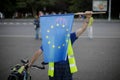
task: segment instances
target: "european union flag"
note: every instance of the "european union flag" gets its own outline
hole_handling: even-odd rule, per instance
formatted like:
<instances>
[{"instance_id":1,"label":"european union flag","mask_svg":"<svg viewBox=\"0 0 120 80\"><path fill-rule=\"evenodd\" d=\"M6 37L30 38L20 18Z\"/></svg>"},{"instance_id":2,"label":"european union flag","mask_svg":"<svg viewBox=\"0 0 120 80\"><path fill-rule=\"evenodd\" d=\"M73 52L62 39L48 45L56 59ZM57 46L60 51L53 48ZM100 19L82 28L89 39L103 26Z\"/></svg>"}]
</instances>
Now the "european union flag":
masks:
<instances>
[{"instance_id":1,"label":"european union flag","mask_svg":"<svg viewBox=\"0 0 120 80\"><path fill-rule=\"evenodd\" d=\"M72 25L74 17L74 14L64 14L60 15L53 15L41 16L40 19L41 32L42 38L42 43L43 51L44 61L47 62L58 62L64 60L66 60L67 54L68 40L69 42L70 37L70 33L72 29Z\"/></svg>"}]
</instances>

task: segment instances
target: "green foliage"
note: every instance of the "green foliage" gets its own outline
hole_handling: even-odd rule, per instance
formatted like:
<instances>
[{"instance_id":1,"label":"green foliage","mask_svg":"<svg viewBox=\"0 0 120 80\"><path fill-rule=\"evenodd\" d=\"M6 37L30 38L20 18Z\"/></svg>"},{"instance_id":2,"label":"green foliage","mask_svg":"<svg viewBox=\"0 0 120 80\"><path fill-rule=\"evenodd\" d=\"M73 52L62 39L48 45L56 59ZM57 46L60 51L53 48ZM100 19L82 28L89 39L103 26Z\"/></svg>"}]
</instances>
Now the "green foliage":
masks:
<instances>
[{"instance_id":1,"label":"green foliage","mask_svg":"<svg viewBox=\"0 0 120 80\"><path fill-rule=\"evenodd\" d=\"M4 13L5 17L12 17L15 12L17 12L24 15L27 13L32 13L32 16L29 17L31 17L35 16L37 13L37 12L41 10L42 11L45 13L47 12L49 13L53 12L53 11L57 13L60 12L67 12L71 13L76 12L83 12L87 10L92 10L92 0L0 0L0 12Z\"/></svg>"},{"instance_id":2,"label":"green foliage","mask_svg":"<svg viewBox=\"0 0 120 80\"><path fill-rule=\"evenodd\" d=\"M15 5L16 7L16 2L15 4L16 0L0 0L0 13L1 11L4 15L4 16L8 17L12 16L12 15L16 8Z\"/></svg>"},{"instance_id":3,"label":"green foliage","mask_svg":"<svg viewBox=\"0 0 120 80\"><path fill-rule=\"evenodd\" d=\"M92 6L92 0L72 0L70 1L71 5L69 8L69 11L74 12L82 11L91 10Z\"/></svg>"}]
</instances>

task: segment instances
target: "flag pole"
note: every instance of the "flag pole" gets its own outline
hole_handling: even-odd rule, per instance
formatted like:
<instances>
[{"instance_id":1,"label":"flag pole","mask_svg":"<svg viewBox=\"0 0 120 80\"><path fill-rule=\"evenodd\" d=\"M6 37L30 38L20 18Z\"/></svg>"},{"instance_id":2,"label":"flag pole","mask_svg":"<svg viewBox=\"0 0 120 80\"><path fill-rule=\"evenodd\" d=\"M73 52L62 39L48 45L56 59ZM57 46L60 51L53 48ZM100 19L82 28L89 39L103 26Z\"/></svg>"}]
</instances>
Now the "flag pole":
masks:
<instances>
[{"instance_id":1,"label":"flag pole","mask_svg":"<svg viewBox=\"0 0 120 80\"><path fill-rule=\"evenodd\" d=\"M85 15L85 12L76 12L78 13L74 13L74 15ZM93 12L90 14L105 14L107 12Z\"/></svg>"}]
</instances>

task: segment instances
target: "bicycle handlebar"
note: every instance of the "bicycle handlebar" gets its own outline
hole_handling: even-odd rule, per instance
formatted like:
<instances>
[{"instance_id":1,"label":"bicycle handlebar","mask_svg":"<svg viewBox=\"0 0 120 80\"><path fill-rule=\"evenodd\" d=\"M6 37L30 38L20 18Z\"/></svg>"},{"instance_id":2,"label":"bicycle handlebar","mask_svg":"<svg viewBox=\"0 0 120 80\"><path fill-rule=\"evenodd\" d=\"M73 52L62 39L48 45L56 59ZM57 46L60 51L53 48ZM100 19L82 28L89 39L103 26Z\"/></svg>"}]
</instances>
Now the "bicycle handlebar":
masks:
<instances>
[{"instance_id":1,"label":"bicycle handlebar","mask_svg":"<svg viewBox=\"0 0 120 80\"><path fill-rule=\"evenodd\" d=\"M40 67L42 66L33 65L30 67L35 67L39 69L45 69L45 67L44 66Z\"/></svg>"},{"instance_id":2,"label":"bicycle handlebar","mask_svg":"<svg viewBox=\"0 0 120 80\"><path fill-rule=\"evenodd\" d=\"M43 66L48 64L49 63L42 62L42 64L41 62L42 66L35 65L31 65L31 67L35 67L39 69L45 69L45 66ZM22 58L21 62L22 62L24 66L25 64L27 69L28 67L28 65L27 65L29 61L30 60L23 60Z\"/></svg>"}]
</instances>

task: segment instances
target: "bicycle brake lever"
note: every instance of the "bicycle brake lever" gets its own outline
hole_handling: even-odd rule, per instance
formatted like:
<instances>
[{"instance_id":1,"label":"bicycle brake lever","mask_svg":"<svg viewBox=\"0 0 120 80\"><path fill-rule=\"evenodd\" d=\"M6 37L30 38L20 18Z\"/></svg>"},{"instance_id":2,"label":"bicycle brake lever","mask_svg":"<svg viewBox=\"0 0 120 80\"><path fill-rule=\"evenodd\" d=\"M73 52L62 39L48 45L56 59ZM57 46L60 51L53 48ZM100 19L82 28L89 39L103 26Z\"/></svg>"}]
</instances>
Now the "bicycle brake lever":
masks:
<instances>
[{"instance_id":1,"label":"bicycle brake lever","mask_svg":"<svg viewBox=\"0 0 120 80\"><path fill-rule=\"evenodd\" d=\"M26 64L30 61L28 60L23 60L23 59L20 61L24 64Z\"/></svg>"}]
</instances>

